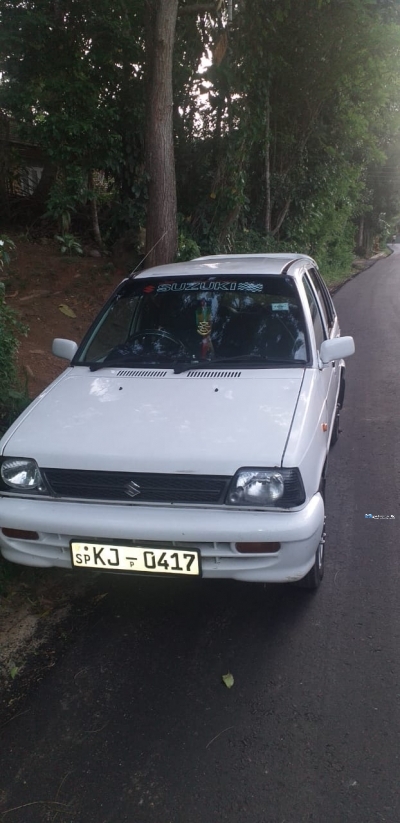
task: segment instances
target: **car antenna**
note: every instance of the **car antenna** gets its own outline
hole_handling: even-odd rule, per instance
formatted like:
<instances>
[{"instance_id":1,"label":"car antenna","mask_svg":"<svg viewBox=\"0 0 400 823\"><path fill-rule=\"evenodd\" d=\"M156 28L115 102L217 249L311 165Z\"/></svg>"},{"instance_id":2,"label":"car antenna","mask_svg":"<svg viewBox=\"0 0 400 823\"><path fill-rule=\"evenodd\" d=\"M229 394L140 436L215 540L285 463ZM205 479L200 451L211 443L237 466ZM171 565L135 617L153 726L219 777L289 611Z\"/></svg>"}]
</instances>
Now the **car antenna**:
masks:
<instances>
[{"instance_id":1,"label":"car antenna","mask_svg":"<svg viewBox=\"0 0 400 823\"><path fill-rule=\"evenodd\" d=\"M161 242L168 232L168 230L166 230L163 234L156 242L153 246L148 252L145 256L138 264L131 274L130 276L132 276L143 263L149 255L153 252L157 245Z\"/></svg>"}]
</instances>

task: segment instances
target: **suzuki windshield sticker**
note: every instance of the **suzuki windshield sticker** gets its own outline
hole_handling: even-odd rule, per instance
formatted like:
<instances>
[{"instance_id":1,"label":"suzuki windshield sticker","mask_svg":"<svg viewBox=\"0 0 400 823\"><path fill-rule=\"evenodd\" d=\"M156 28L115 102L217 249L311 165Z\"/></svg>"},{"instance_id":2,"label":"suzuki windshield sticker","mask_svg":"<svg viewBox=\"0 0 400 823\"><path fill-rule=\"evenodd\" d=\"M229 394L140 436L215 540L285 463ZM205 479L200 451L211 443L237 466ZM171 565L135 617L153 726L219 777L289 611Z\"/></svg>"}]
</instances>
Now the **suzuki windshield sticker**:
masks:
<instances>
[{"instance_id":1,"label":"suzuki windshield sticker","mask_svg":"<svg viewBox=\"0 0 400 823\"><path fill-rule=\"evenodd\" d=\"M201 296L200 304L196 311L197 332L202 337L201 348L201 357L204 359L210 354L214 353L211 337L212 325L212 308L213 298L205 295Z\"/></svg>"},{"instance_id":2,"label":"suzuki windshield sticker","mask_svg":"<svg viewBox=\"0 0 400 823\"><path fill-rule=\"evenodd\" d=\"M255 293L263 291L263 283L230 281L191 281L189 282L182 282L162 283L157 286L157 293L172 292L182 292L215 291L213 292L224 291L230 292L234 291L249 292Z\"/></svg>"}]
</instances>

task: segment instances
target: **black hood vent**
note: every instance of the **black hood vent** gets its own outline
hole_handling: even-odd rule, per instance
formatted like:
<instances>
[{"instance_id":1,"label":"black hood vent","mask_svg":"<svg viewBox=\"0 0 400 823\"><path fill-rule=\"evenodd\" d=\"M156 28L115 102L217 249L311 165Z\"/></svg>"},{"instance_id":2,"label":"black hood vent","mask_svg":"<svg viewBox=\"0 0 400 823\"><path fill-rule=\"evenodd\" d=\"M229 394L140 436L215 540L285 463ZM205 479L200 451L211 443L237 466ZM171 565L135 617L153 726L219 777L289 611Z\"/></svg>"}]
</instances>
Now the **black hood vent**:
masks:
<instances>
[{"instance_id":1,"label":"black hood vent","mask_svg":"<svg viewBox=\"0 0 400 823\"><path fill-rule=\"evenodd\" d=\"M167 370L144 370L142 369L138 370L126 369L124 370L119 370L116 377L124 377L157 378L164 378L167 374Z\"/></svg>"},{"instance_id":2,"label":"black hood vent","mask_svg":"<svg viewBox=\"0 0 400 823\"><path fill-rule=\"evenodd\" d=\"M221 370L217 371L213 370L206 370L202 371L198 370L192 370L187 373L187 377L192 378L219 378L217 379L226 378L241 378L241 371L231 371Z\"/></svg>"}]
</instances>

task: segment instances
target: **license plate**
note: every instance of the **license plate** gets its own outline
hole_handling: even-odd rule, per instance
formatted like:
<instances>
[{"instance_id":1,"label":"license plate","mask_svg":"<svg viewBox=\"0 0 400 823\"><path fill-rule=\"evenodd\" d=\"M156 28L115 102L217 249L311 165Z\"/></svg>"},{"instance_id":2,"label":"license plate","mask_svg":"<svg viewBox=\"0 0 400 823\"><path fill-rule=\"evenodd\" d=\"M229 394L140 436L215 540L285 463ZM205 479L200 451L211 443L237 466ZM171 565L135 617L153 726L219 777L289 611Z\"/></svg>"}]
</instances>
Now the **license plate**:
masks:
<instances>
[{"instance_id":1,"label":"license plate","mask_svg":"<svg viewBox=\"0 0 400 823\"><path fill-rule=\"evenodd\" d=\"M162 574L200 576L200 554L197 550L150 548L136 546L110 545L71 541L72 563L74 567L110 571L114 570L125 571L142 574Z\"/></svg>"}]
</instances>

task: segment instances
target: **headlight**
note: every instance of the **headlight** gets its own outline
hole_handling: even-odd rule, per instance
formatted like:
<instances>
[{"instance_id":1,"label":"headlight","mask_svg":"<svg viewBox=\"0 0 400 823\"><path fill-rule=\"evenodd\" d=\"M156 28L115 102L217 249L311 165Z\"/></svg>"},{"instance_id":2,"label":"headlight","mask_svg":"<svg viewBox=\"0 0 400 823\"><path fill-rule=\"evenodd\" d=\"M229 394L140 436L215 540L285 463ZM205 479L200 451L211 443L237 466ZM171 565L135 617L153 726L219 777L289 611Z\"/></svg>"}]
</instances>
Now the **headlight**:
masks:
<instances>
[{"instance_id":1,"label":"headlight","mask_svg":"<svg viewBox=\"0 0 400 823\"><path fill-rule=\"evenodd\" d=\"M46 487L37 464L35 460L31 459L17 458L6 458L2 460L0 472L3 488L19 491L46 491Z\"/></svg>"},{"instance_id":2,"label":"headlight","mask_svg":"<svg viewBox=\"0 0 400 823\"><path fill-rule=\"evenodd\" d=\"M295 469L250 469L240 469L232 480L225 503L232 506L240 506L256 508L294 508L305 502L305 493L299 470Z\"/></svg>"}]
</instances>

